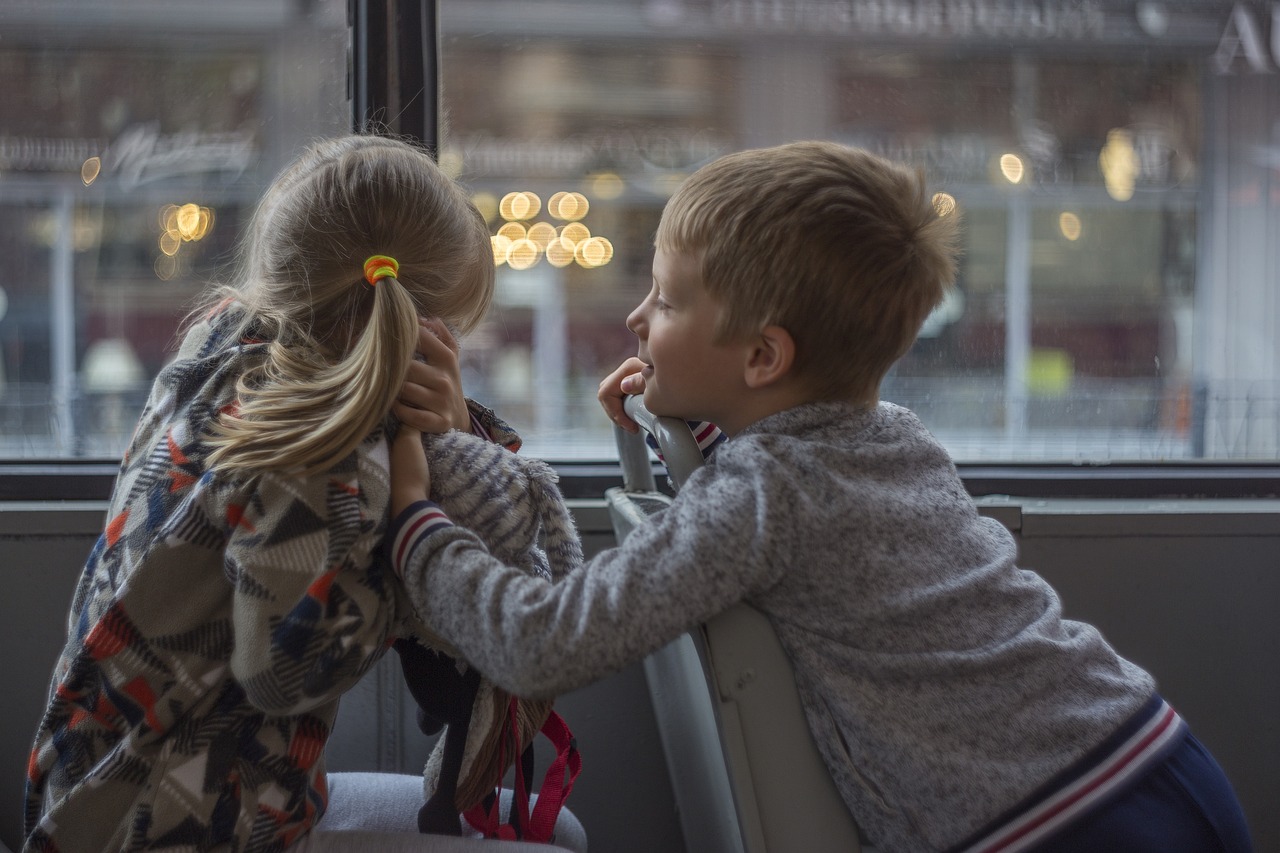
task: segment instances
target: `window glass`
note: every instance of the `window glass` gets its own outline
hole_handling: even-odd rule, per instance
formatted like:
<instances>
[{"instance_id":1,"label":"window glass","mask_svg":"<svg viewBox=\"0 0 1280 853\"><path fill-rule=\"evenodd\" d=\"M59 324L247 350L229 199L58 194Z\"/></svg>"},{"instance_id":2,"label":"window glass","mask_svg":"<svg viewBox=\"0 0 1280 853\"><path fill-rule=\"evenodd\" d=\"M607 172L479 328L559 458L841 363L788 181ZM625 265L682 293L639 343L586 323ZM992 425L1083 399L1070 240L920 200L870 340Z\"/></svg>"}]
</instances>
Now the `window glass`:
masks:
<instances>
[{"instance_id":1,"label":"window glass","mask_svg":"<svg viewBox=\"0 0 1280 853\"><path fill-rule=\"evenodd\" d=\"M612 457L612 432L593 399L598 379L636 347L622 320L648 289L652 236L662 204L687 173L724 152L804 138L837 139L919 165L954 199L967 224L959 284L884 383L883 397L915 408L960 460L1275 460L1280 454L1280 307L1277 298L1277 60L1270 14L1246 4L1051 0L900 2L893 0L633 0L506 3L495 0L441 1L443 163L461 177L490 216L500 259L498 302L490 322L463 343L467 388L519 427L531 452L559 459ZM0 72L9 83L0 116L0 459L118 455L151 379L172 353L174 329L202 287L222 274L247 211L266 183L309 138L346 131L346 4L339 0L139 3L135 0L11 0L0 5Z\"/></svg>"},{"instance_id":2,"label":"window glass","mask_svg":"<svg viewBox=\"0 0 1280 853\"><path fill-rule=\"evenodd\" d=\"M342 0L140 3L135 0L10 0L0 6L0 75L7 83L0 105L0 250L6 260L0 275L0 458L111 457L122 452L153 377L172 355L178 325L202 288L225 272L245 218L267 182L312 137L346 131L351 119L346 96L346 13Z\"/></svg>"},{"instance_id":3,"label":"window glass","mask_svg":"<svg viewBox=\"0 0 1280 853\"><path fill-rule=\"evenodd\" d=\"M598 379L636 348L622 321L648 289L652 237L663 202L690 170L725 152L807 138L825 138L862 146L924 168L966 218L964 254L957 286L883 385L883 397L914 408L959 460L1082 460L1275 459L1280 451L1280 303L1275 299L1277 88L1270 15L1253 6L1207 3L940 0L936 3L830 0L502 3L442 2L442 79L447 120L442 155L490 215L498 264L499 304L490 323L466 343L469 384L525 432L531 451L558 458L612 455L612 435L593 398Z\"/></svg>"}]
</instances>

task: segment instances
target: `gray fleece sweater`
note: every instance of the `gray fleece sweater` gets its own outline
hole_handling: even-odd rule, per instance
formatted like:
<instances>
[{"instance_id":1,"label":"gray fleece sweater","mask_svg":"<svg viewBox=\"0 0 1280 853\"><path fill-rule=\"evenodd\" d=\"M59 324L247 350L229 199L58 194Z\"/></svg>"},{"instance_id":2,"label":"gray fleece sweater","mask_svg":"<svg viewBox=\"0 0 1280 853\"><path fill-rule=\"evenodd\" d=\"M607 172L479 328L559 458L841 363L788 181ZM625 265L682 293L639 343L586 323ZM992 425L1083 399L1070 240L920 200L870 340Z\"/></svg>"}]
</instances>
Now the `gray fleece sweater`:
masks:
<instances>
[{"instance_id":1,"label":"gray fleece sweater","mask_svg":"<svg viewBox=\"0 0 1280 853\"><path fill-rule=\"evenodd\" d=\"M1109 737L1154 695L1153 678L1115 653L1092 626L1062 619L1059 598L1042 578L1015 565L1015 541L999 523L979 516L947 454L911 412L887 403L870 409L825 402L805 405L763 419L727 442L683 487L670 508L554 586L497 563L470 532L453 526L429 505L399 566L421 615L495 682L521 696L551 696L585 685L639 659L743 598L769 616L795 667L797 682L817 744L850 810L877 846L884 852L946 850L993 821ZM413 507L397 521L403 532Z\"/></svg>"}]
</instances>

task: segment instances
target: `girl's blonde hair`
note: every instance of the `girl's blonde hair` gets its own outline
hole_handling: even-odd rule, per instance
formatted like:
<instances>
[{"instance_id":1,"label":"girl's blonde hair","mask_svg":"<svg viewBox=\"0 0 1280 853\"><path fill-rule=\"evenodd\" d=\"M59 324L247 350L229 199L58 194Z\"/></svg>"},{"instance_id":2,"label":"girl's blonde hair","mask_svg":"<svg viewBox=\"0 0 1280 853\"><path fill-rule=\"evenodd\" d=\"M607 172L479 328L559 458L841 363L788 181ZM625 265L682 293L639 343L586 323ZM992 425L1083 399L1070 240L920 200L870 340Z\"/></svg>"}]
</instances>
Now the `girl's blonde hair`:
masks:
<instances>
[{"instance_id":1,"label":"girl's blonde hair","mask_svg":"<svg viewBox=\"0 0 1280 853\"><path fill-rule=\"evenodd\" d=\"M238 408L221 414L210 433L211 467L226 471L314 471L330 467L346 456L384 420L397 397L416 346L419 317L437 317L464 333L476 327L488 308L493 294L494 268L486 223L467 197L422 148L391 137L354 135L315 143L276 179L259 203L243 241L238 284L213 293L204 309L231 297L246 308L234 341L250 332L267 342L265 360L238 380ZM387 255L398 261L398 274L371 285L365 281L364 262L372 255Z\"/></svg>"},{"instance_id":2,"label":"girl's blonde hair","mask_svg":"<svg viewBox=\"0 0 1280 853\"><path fill-rule=\"evenodd\" d=\"M767 325L783 326L797 343L796 368L818 398L850 398L874 392L893 363L909 349L929 312L939 303L956 276L959 214L936 209L920 172L862 150L828 142L808 141L729 154L697 170L674 194L663 211L655 240L657 248L699 256L703 287L722 306L715 338L722 342L754 334Z\"/></svg>"}]
</instances>

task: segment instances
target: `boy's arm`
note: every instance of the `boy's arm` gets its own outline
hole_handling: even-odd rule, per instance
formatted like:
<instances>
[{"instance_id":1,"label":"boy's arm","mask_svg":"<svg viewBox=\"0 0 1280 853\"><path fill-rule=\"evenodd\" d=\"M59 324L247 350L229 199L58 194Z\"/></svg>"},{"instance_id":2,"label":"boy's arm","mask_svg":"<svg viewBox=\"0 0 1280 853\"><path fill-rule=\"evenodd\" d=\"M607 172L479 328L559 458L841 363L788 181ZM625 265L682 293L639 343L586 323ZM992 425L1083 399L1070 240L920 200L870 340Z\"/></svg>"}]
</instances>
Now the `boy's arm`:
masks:
<instances>
[{"instance_id":1,"label":"boy's arm","mask_svg":"<svg viewBox=\"0 0 1280 853\"><path fill-rule=\"evenodd\" d=\"M780 562L760 546L769 540L757 527L753 492L743 486L706 488L708 478L691 478L674 506L632 532L620 547L603 552L582 569L552 585L499 562L471 532L455 526L434 503L422 500L401 509L390 530L393 563L422 619L457 648L461 655L501 686L521 697L550 697L584 685L625 667L748 595L773 585Z\"/></svg>"}]
</instances>

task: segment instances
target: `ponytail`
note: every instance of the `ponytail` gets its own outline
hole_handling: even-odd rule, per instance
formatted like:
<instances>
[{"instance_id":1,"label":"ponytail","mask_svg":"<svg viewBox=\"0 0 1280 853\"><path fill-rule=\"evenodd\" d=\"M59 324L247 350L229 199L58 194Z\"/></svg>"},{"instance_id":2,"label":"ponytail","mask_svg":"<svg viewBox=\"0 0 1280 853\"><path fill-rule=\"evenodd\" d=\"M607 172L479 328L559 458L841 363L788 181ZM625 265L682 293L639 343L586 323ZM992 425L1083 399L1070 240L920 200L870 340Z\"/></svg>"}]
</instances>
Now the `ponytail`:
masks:
<instances>
[{"instance_id":1,"label":"ponytail","mask_svg":"<svg viewBox=\"0 0 1280 853\"><path fill-rule=\"evenodd\" d=\"M260 200L244 236L236 285L219 288L210 298L220 302L230 296L244 313L231 341L246 333L269 343L236 382L236 406L218 414L208 433L211 468L247 475L259 470L311 474L335 465L380 428L398 395L416 345L419 316L439 317L465 334L479 323L493 298L494 266L487 224L461 188L420 148L400 140L369 135L350 135L317 143L281 174Z\"/></svg>"},{"instance_id":2,"label":"ponytail","mask_svg":"<svg viewBox=\"0 0 1280 853\"><path fill-rule=\"evenodd\" d=\"M237 396L241 402L237 411L223 413L213 430L210 467L223 471L277 470L310 473L330 467L349 454L386 416L399 393L416 344L417 314L413 301L397 279L387 277L376 287L369 319L342 359L327 365L313 344L276 340L268 343L265 363L238 379Z\"/></svg>"}]
</instances>

